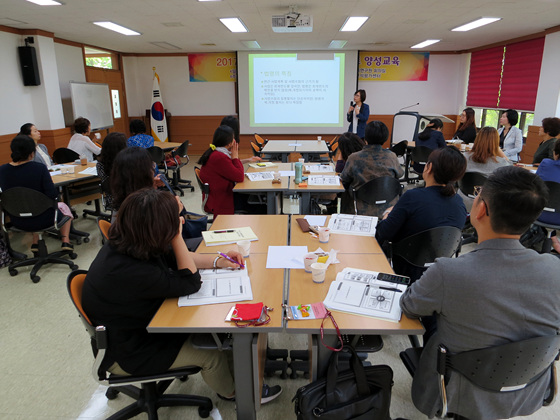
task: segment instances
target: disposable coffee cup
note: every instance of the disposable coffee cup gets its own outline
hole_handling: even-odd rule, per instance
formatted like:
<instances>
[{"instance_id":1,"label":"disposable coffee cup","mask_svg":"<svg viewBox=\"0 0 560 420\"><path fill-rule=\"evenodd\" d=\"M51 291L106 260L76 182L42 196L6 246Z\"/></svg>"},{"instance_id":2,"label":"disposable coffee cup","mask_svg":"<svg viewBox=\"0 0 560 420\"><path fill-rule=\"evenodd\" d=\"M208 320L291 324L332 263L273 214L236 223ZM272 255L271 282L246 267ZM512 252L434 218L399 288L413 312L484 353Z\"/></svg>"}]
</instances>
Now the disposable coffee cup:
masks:
<instances>
[{"instance_id":1,"label":"disposable coffee cup","mask_svg":"<svg viewBox=\"0 0 560 420\"><path fill-rule=\"evenodd\" d=\"M327 243L329 241L330 233L330 228L326 227L321 227L318 229L319 235L319 242L323 243Z\"/></svg>"},{"instance_id":2,"label":"disposable coffee cup","mask_svg":"<svg viewBox=\"0 0 560 420\"><path fill-rule=\"evenodd\" d=\"M250 256L250 252L251 242L247 240L242 240L244 241L238 241L237 243L238 251L244 258L248 258Z\"/></svg>"},{"instance_id":3,"label":"disposable coffee cup","mask_svg":"<svg viewBox=\"0 0 560 420\"><path fill-rule=\"evenodd\" d=\"M87 157L82 155L80 155L80 161L81 165L87 165Z\"/></svg>"},{"instance_id":4,"label":"disposable coffee cup","mask_svg":"<svg viewBox=\"0 0 560 420\"><path fill-rule=\"evenodd\" d=\"M328 266L324 263L314 263L311 265L312 279L314 283L322 283L325 281L326 271Z\"/></svg>"},{"instance_id":5,"label":"disposable coffee cup","mask_svg":"<svg viewBox=\"0 0 560 420\"><path fill-rule=\"evenodd\" d=\"M308 253L304 255L304 264L305 272L311 273L312 272L311 268L312 264L316 263L318 260L318 255L314 253Z\"/></svg>"},{"instance_id":6,"label":"disposable coffee cup","mask_svg":"<svg viewBox=\"0 0 560 420\"><path fill-rule=\"evenodd\" d=\"M460 150L463 151L467 150L466 149L466 144L462 143L460 146Z\"/></svg>"},{"instance_id":7,"label":"disposable coffee cup","mask_svg":"<svg viewBox=\"0 0 560 420\"><path fill-rule=\"evenodd\" d=\"M75 173L75 167L72 165L71 165L67 167L66 170L67 173L71 174Z\"/></svg>"},{"instance_id":8,"label":"disposable coffee cup","mask_svg":"<svg viewBox=\"0 0 560 420\"><path fill-rule=\"evenodd\" d=\"M322 140L322 136L317 136L317 140L320 141Z\"/></svg>"},{"instance_id":9,"label":"disposable coffee cup","mask_svg":"<svg viewBox=\"0 0 560 420\"><path fill-rule=\"evenodd\" d=\"M304 158L300 158L299 157L298 162L303 163L305 163L305 159Z\"/></svg>"}]
</instances>

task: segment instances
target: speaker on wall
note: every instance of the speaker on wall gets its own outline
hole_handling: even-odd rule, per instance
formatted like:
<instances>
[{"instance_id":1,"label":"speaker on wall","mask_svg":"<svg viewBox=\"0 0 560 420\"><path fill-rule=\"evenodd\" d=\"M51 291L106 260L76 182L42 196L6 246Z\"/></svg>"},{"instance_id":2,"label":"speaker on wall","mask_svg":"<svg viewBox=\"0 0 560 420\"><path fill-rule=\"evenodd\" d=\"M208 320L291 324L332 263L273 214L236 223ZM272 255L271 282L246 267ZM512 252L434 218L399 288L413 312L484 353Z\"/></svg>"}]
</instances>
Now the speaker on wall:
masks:
<instances>
[{"instance_id":1,"label":"speaker on wall","mask_svg":"<svg viewBox=\"0 0 560 420\"><path fill-rule=\"evenodd\" d=\"M18 49L19 57L23 80L25 86L36 86L40 85L40 78L35 48L30 46L19 46Z\"/></svg>"}]
</instances>

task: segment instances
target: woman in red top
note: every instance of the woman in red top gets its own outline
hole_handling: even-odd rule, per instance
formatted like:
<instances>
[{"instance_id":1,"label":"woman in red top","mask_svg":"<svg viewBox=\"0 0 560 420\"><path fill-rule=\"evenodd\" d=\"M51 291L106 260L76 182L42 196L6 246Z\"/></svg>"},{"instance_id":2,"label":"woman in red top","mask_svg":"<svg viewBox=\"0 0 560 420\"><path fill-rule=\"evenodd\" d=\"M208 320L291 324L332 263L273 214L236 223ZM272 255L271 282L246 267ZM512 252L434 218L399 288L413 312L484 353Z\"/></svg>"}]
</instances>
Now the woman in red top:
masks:
<instances>
[{"instance_id":1,"label":"woman in red top","mask_svg":"<svg viewBox=\"0 0 560 420\"><path fill-rule=\"evenodd\" d=\"M209 196L204 210L211 213L215 216L222 214L234 214L234 200L233 189L236 182L242 182L244 178L244 170L243 165L238 156L238 144L234 139L234 130L227 126L221 125L216 130L214 134L212 143L197 162L202 165L200 172L200 177L202 181L209 184L210 188Z\"/></svg>"}]
</instances>

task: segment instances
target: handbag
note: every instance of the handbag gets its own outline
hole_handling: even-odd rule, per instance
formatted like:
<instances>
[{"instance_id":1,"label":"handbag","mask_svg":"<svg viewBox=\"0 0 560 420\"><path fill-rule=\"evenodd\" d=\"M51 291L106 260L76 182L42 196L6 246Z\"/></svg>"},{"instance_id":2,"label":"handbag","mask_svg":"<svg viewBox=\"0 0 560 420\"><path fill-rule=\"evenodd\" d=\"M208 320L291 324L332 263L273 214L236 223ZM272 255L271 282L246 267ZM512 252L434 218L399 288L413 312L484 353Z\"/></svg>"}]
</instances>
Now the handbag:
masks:
<instances>
[{"instance_id":1,"label":"handbag","mask_svg":"<svg viewBox=\"0 0 560 420\"><path fill-rule=\"evenodd\" d=\"M270 316L268 311L273 309L267 307L261 302L257 303L237 304L234 307L231 320L235 322L236 326L242 328L250 326L259 326L268 324L270 321Z\"/></svg>"},{"instance_id":2,"label":"handbag","mask_svg":"<svg viewBox=\"0 0 560 420\"><path fill-rule=\"evenodd\" d=\"M342 372L338 372L338 352L333 353L330 360L326 378L321 379L298 389L292 401L295 402L295 411L298 420L315 420L319 418L323 420L391 420L389 412L390 406L393 371L388 365L380 365L364 367L353 348L345 345L345 349L351 351L350 369Z\"/></svg>"},{"instance_id":3,"label":"handbag","mask_svg":"<svg viewBox=\"0 0 560 420\"><path fill-rule=\"evenodd\" d=\"M184 209L180 214L185 220L182 231L182 235L184 239L197 238L202 237L202 232L207 230L208 216L189 212Z\"/></svg>"}]
</instances>

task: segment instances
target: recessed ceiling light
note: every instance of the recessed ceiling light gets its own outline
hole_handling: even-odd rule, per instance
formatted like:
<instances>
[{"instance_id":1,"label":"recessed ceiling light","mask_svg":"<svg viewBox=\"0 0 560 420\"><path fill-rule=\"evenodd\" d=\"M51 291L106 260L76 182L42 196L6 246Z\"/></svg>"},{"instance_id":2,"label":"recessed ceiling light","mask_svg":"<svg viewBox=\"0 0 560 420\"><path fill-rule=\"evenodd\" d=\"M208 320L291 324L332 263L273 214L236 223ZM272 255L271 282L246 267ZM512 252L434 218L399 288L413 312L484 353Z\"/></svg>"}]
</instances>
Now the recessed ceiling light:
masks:
<instances>
[{"instance_id":1,"label":"recessed ceiling light","mask_svg":"<svg viewBox=\"0 0 560 420\"><path fill-rule=\"evenodd\" d=\"M62 3L58 1L52 0L27 0L27 1L38 5L45 6L55 6L62 5Z\"/></svg>"},{"instance_id":2,"label":"recessed ceiling light","mask_svg":"<svg viewBox=\"0 0 560 420\"><path fill-rule=\"evenodd\" d=\"M428 39L428 40L422 42L411 47L409 48L423 48L436 43L440 42L440 40L438 39L431 39L433 40Z\"/></svg>"},{"instance_id":3,"label":"recessed ceiling light","mask_svg":"<svg viewBox=\"0 0 560 420\"><path fill-rule=\"evenodd\" d=\"M119 25L112 22L104 21L100 22L93 22L94 24L105 28L125 35L141 35L140 33Z\"/></svg>"},{"instance_id":4,"label":"recessed ceiling light","mask_svg":"<svg viewBox=\"0 0 560 420\"><path fill-rule=\"evenodd\" d=\"M247 41L242 41L242 42L247 48L254 49L260 49L261 47L257 41L255 40L245 40Z\"/></svg>"},{"instance_id":5,"label":"recessed ceiling light","mask_svg":"<svg viewBox=\"0 0 560 420\"><path fill-rule=\"evenodd\" d=\"M167 42L149 42L152 44L166 50L180 50L181 48Z\"/></svg>"},{"instance_id":6,"label":"recessed ceiling light","mask_svg":"<svg viewBox=\"0 0 560 420\"><path fill-rule=\"evenodd\" d=\"M340 49L344 47L346 45L348 41L344 40L332 40L329 45L328 48L336 49Z\"/></svg>"},{"instance_id":7,"label":"recessed ceiling light","mask_svg":"<svg viewBox=\"0 0 560 420\"><path fill-rule=\"evenodd\" d=\"M348 17L345 22L340 29L340 31L357 31L368 19L368 17Z\"/></svg>"},{"instance_id":8,"label":"recessed ceiling light","mask_svg":"<svg viewBox=\"0 0 560 420\"><path fill-rule=\"evenodd\" d=\"M503 18L484 17L474 21L458 27L452 29L452 31L469 31L476 28L495 22L500 20Z\"/></svg>"},{"instance_id":9,"label":"recessed ceiling light","mask_svg":"<svg viewBox=\"0 0 560 420\"><path fill-rule=\"evenodd\" d=\"M248 30L241 20L238 18L220 18L219 20L232 32L236 33L243 32L248 32Z\"/></svg>"}]
</instances>

